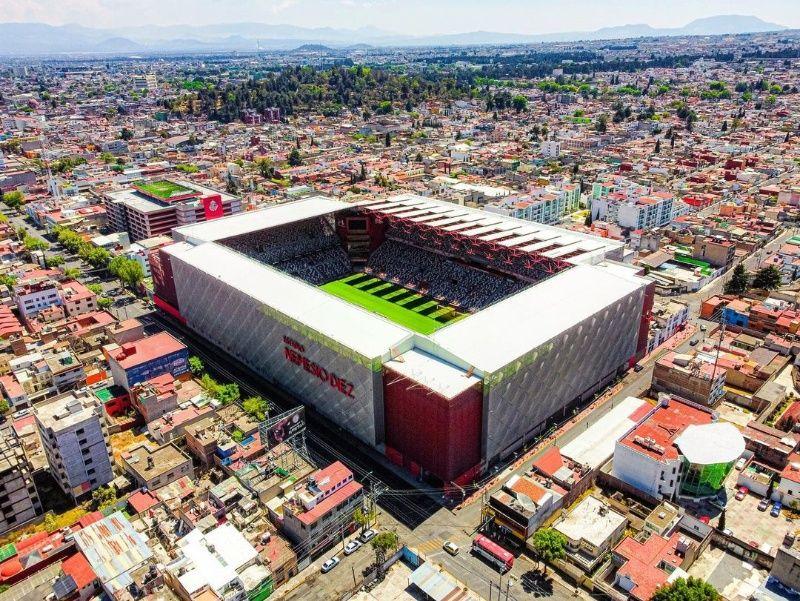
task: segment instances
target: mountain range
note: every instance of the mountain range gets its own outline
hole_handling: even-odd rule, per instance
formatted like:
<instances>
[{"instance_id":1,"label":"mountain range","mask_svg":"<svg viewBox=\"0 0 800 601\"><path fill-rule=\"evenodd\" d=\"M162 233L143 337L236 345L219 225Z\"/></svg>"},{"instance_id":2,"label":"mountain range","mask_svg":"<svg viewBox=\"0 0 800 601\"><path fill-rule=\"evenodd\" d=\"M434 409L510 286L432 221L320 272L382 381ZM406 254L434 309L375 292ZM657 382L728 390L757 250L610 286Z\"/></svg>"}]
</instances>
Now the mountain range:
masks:
<instances>
[{"instance_id":1,"label":"mountain range","mask_svg":"<svg viewBox=\"0 0 800 601\"><path fill-rule=\"evenodd\" d=\"M303 46L325 45L334 48L351 47L355 45L386 46L440 46L518 44L588 40L612 40L643 37L740 34L787 30L785 26L764 21L755 16L723 15L694 20L681 28L655 28L645 24L633 24L603 28L595 30L541 34L514 34L485 31L423 36L404 35L369 27L354 29L316 28L247 22L206 25L143 26L108 29L91 28L73 24L56 26L39 23L0 23L0 55L112 54L231 51L254 51L258 49L291 50Z\"/></svg>"}]
</instances>

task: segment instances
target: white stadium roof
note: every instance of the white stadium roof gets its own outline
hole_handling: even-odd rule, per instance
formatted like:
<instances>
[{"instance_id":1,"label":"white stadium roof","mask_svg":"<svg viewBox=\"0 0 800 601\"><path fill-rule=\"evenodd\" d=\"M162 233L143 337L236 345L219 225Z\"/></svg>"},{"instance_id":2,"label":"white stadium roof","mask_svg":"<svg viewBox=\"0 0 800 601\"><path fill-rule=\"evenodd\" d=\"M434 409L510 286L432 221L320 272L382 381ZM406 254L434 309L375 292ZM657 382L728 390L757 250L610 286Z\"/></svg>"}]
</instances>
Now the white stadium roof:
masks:
<instances>
[{"instance_id":1,"label":"white stadium roof","mask_svg":"<svg viewBox=\"0 0 800 601\"><path fill-rule=\"evenodd\" d=\"M716 422L698 425L694 424L690 425L675 439L675 443L686 460L693 464L700 465L726 464L737 460L745 450L745 441L740 431L733 425L727 422Z\"/></svg>"},{"instance_id":2,"label":"white stadium roof","mask_svg":"<svg viewBox=\"0 0 800 601\"><path fill-rule=\"evenodd\" d=\"M262 264L224 246L211 243L192 247L187 244L177 244L164 249L177 258L221 280L258 301L369 358L380 357L412 335L410 331L376 314L369 312L269 266Z\"/></svg>"},{"instance_id":3,"label":"white stadium roof","mask_svg":"<svg viewBox=\"0 0 800 601\"><path fill-rule=\"evenodd\" d=\"M177 240L184 240L196 244L221 240L236 236L255 232L285 224L330 214L352 207L352 204L320 196L316 196L293 202L282 204L256 211L240 213L222 218L176 228L173 231Z\"/></svg>"},{"instance_id":4,"label":"white stadium roof","mask_svg":"<svg viewBox=\"0 0 800 601\"><path fill-rule=\"evenodd\" d=\"M645 282L630 271L630 276L597 266L577 265L434 333L431 338L443 348L485 373L497 371L528 352L544 344L561 333L642 287Z\"/></svg>"}]
</instances>

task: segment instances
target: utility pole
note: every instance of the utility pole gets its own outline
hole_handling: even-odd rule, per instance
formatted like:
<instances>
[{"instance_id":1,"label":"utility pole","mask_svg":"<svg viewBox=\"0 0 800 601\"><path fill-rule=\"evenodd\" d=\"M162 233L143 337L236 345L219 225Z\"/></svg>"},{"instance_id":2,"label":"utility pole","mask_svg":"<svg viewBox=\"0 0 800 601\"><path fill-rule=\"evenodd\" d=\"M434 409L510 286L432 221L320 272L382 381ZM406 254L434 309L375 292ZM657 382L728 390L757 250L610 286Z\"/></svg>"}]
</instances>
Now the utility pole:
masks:
<instances>
[{"instance_id":1,"label":"utility pole","mask_svg":"<svg viewBox=\"0 0 800 601\"><path fill-rule=\"evenodd\" d=\"M352 564L351 567L354 583L354 587L357 587L358 585L356 578L354 566Z\"/></svg>"}]
</instances>

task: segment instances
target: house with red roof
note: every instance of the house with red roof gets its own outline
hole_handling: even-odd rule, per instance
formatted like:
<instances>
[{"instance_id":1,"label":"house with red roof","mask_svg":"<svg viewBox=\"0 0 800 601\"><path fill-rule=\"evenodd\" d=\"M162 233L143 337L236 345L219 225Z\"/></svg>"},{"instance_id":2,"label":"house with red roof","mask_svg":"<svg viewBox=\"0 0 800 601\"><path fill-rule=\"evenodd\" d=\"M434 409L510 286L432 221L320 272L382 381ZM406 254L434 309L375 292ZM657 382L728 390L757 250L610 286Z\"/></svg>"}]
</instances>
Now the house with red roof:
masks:
<instances>
[{"instance_id":1,"label":"house with red roof","mask_svg":"<svg viewBox=\"0 0 800 601\"><path fill-rule=\"evenodd\" d=\"M96 595L97 591L97 576L83 553L78 552L62 562L61 569L63 574L62 579L66 580L63 585L66 590L72 590L75 597L78 601L86 601Z\"/></svg>"},{"instance_id":2,"label":"house with red roof","mask_svg":"<svg viewBox=\"0 0 800 601\"><path fill-rule=\"evenodd\" d=\"M167 373L175 377L188 373L188 350L186 346L167 332L161 332L151 336L119 345L114 343L103 348L110 366L115 383L130 391L135 385Z\"/></svg>"},{"instance_id":3,"label":"house with red roof","mask_svg":"<svg viewBox=\"0 0 800 601\"><path fill-rule=\"evenodd\" d=\"M697 544L679 531L675 531L668 539L652 532L644 542L627 535L613 550L612 557L615 565L619 566L614 581L614 586L628 594L630 599L637 601L649 601L657 589L679 578L689 578L686 572L697 552Z\"/></svg>"},{"instance_id":4,"label":"house with red roof","mask_svg":"<svg viewBox=\"0 0 800 601\"><path fill-rule=\"evenodd\" d=\"M357 508L361 507L363 500L363 486L354 480L352 471L343 464L337 461L309 476L303 485L292 493L283 505L282 526L284 532L295 545L313 545L309 552L325 548L328 544L341 537L341 531L350 532L353 528L353 514ZM321 535L323 531L318 526L323 523L328 524L335 523L340 525L339 529L334 529Z\"/></svg>"}]
</instances>

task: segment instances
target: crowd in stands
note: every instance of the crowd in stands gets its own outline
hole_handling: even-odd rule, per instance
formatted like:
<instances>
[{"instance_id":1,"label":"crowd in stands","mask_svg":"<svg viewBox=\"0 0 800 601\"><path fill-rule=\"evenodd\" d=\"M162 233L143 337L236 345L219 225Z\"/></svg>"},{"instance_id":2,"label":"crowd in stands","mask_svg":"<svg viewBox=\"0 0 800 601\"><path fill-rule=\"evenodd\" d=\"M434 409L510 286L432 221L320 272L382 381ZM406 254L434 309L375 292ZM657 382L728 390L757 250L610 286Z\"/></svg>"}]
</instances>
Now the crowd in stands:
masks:
<instances>
[{"instance_id":1,"label":"crowd in stands","mask_svg":"<svg viewBox=\"0 0 800 601\"><path fill-rule=\"evenodd\" d=\"M418 291L438 300L467 311L477 311L506 297L526 287L526 283L486 272L394 240L386 240L370 257L366 271L378 277Z\"/></svg>"},{"instance_id":2,"label":"crowd in stands","mask_svg":"<svg viewBox=\"0 0 800 601\"><path fill-rule=\"evenodd\" d=\"M223 242L229 247L255 260L275 267L288 274L302 279L316 286L344 277L352 272L352 265L335 232L322 218L315 218L229 239Z\"/></svg>"}]
</instances>

